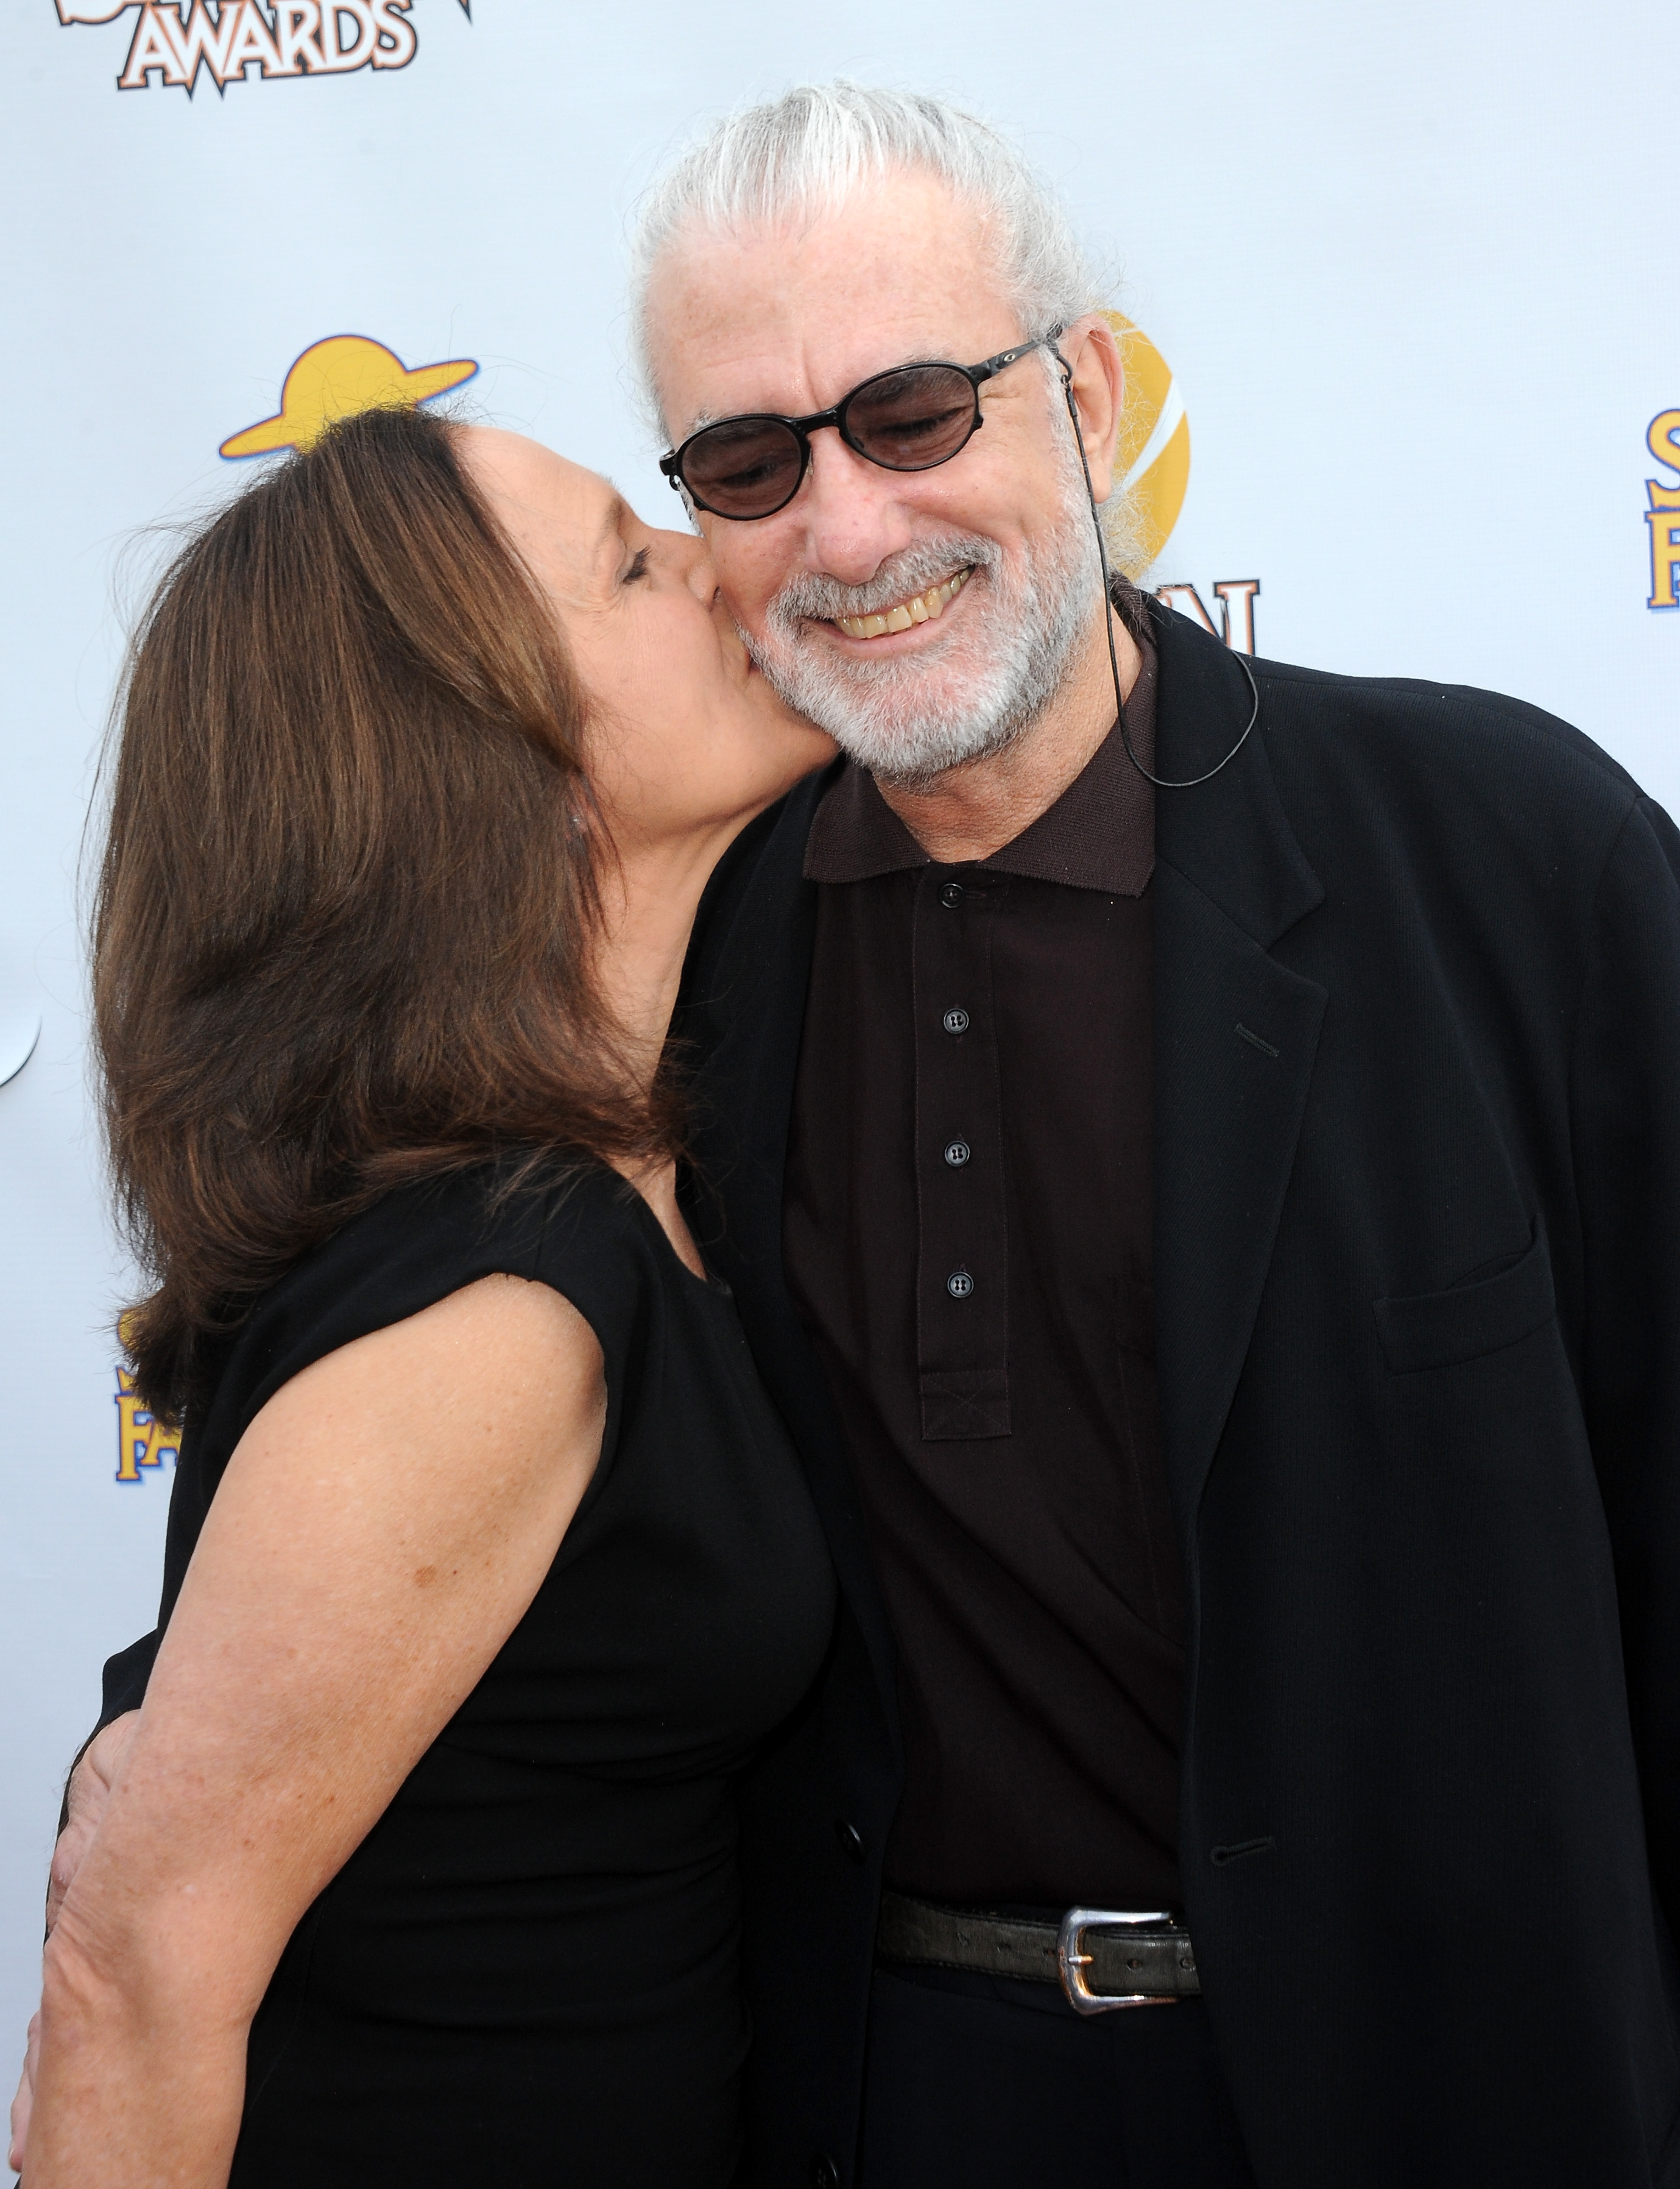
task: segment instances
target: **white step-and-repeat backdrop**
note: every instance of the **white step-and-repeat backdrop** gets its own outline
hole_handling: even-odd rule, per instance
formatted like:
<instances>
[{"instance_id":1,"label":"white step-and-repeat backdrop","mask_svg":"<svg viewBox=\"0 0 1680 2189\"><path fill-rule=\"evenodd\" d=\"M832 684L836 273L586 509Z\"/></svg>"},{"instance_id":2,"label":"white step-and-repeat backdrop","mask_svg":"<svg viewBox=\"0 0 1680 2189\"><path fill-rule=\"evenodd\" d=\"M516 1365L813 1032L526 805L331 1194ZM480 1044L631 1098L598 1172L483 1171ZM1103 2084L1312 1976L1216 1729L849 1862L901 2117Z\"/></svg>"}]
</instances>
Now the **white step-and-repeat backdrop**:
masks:
<instances>
[{"instance_id":1,"label":"white step-and-repeat backdrop","mask_svg":"<svg viewBox=\"0 0 1680 2189\"><path fill-rule=\"evenodd\" d=\"M324 382L444 396L610 472L657 522L676 518L629 392L622 275L627 218L655 163L699 122L794 81L846 73L946 92L1002 120L1065 191L1128 319L1138 401L1128 451L1163 541L1150 580L1236 644L1336 670L1415 674L1503 687L1581 723L1672 807L1680 805L1680 318L1672 99L1680 75L1680 14L1659 1L1212 0L1167 10L1125 0L948 0L938 8L871 0L822 10L755 0L642 0L633 8L516 0L5 0L0 42L3 461L0 665L0 2066L33 1996L42 1877L64 1766L93 1712L100 1660L151 1624L173 1450L124 1392L110 1326L125 1277L107 1218L86 1076L79 915L91 774L128 614L174 521L206 507L318 415Z\"/></svg>"}]
</instances>

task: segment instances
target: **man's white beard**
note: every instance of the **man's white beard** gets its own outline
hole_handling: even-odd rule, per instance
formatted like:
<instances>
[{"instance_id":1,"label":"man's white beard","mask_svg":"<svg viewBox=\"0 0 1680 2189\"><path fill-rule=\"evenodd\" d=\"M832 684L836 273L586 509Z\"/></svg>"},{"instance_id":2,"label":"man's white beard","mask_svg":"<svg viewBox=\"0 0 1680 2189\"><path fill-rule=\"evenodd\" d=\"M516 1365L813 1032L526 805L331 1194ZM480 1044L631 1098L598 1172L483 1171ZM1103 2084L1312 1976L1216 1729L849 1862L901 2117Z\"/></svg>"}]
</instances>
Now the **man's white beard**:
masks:
<instances>
[{"instance_id":1,"label":"man's white beard","mask_svg":"<svg viewBox=\"0 0 1680 2189\"><path fill-rule=\"evenodd\" d=\"M881 780L908 788L924 787L948 769L995 754L1033 725L1061 688L1103 597L1097 550L1083 481L1063 467L1061 518L1046 540L1011 559L985 536L951 535L915 544L884 563L868 585L851 587L823 574L800 573L770 602L762 636L743 635L759 668L789 704L827 732L849 755ZM965 567L973 568L964 591L977 594L959 613L960 595L945 610L951 631L908 658L841 656L812 630L812 623L875 613L919 595Z\"/></svg>"}]
</instances>

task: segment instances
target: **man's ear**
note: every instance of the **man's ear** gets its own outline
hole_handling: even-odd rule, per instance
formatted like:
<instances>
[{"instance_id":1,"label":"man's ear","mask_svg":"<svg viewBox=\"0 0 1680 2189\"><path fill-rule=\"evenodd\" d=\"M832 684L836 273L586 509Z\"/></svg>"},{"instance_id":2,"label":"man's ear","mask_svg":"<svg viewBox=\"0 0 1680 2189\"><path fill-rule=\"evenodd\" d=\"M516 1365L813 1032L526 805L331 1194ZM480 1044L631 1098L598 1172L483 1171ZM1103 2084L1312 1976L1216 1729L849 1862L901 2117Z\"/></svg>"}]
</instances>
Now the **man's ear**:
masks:
<instances>
[{"instance_id":1,"label":"man's ear","mask_svg":"<svg viewBox=\"0 0 1680 2189\"><path fill-rule=\"evenodd\" d=\"M1070 324L1055 344L1072 370L1072 388L1095 500L1100 504L1111 495L1123 404L1124 372L1115 334L1104 314L1095 312Z\"/></svg>"}]
</instances>

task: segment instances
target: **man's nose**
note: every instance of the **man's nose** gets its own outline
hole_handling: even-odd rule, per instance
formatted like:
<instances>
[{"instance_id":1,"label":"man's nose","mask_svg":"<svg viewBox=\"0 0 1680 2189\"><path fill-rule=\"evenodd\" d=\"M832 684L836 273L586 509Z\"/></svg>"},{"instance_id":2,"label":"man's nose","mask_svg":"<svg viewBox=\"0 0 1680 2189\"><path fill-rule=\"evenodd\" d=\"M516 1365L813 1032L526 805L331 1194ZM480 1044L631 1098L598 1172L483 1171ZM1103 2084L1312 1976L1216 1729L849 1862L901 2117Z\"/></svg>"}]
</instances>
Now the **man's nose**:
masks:
<instances>
[{"instance_id":1,"label":"man's nose","mask_svg":"<svg viewBox=\"0 0 1680 2189\"><path fill-rule=\"evenodd\" d=\"M851 585L868 583L885 560L910 545L916 535L902 498L902 477L870 462L846 444L836 430L821 430L811 437L811 466L793 508L804 525L806 566Z\"/></svg>"}]
</instances>

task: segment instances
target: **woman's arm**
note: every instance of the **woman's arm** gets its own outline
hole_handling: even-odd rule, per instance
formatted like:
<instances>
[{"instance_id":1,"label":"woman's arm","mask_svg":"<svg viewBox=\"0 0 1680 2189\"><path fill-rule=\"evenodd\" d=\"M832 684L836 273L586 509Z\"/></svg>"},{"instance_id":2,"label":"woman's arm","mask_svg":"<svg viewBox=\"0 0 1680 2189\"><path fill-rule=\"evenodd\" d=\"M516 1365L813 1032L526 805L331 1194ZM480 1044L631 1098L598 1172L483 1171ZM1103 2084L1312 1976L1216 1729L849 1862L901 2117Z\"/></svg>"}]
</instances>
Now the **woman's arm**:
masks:
<instances>
[{"instance_id":1,"label":"woman's arm","mask_svg":"<svg viewBox=\"0 0 1680 2189\"><path fill-rule=\"evenodd\" d=\"M49 1936L55 1925L68 1887L95 1833L119 1765L139 1717L132 1710L105 1727L88 1744L71 1772L65 1795L65 1821L56 1842L50 1866L44 1927ZM8 2164L14 2172L21 2172L38 2057L40 2017L38 2010L27 2024L25 2059L11 2109Z\"/></svg>"},{"instance_id":2,"label":"woman's arm","mask_svg":"<svg viewBox=\"0 0 1680 2189\"><path fill-rule=\"evenodd\" d=\"M581 1315L546 1287L495 1276L314 1364L264 1406L233 1455L205 1524L107 1807L66 1897L46 1953L40 2056L25 2178L36 2189L221 2189L241 2118L248 2027L295 1924L382 1814L407 1774L482 1675L539 1588L597 1462L606 1404L600 1347Z\"/></svg>"}]
</instances>

